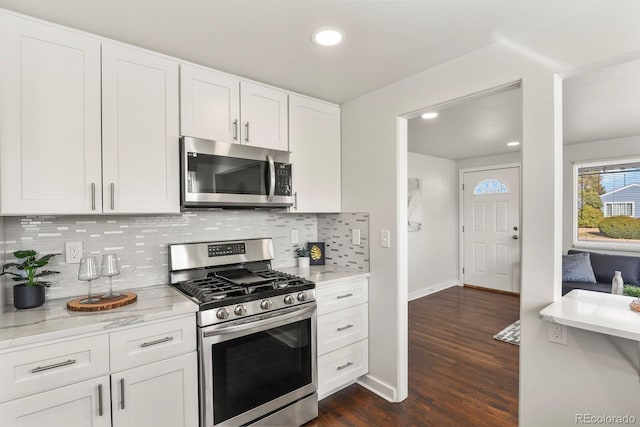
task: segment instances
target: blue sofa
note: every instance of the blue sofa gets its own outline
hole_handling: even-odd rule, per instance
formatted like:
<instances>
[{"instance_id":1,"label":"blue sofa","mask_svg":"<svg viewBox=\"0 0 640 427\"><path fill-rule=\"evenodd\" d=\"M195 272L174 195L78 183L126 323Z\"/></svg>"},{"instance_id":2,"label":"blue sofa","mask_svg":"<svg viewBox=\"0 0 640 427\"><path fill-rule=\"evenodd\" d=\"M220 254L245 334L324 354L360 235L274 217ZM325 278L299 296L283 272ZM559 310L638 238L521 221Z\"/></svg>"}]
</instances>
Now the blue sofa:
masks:
<instances>
[{"instance_id":1,"label":"blue sofa","mask_svg":"<svg viewBox=\"0 0 640 427\"><path fill-rule=\"evenodd\" d=\"M622 277L625 284L640 286L640 257L617 255L611 255L592 252L573 250L569 250L567 254L590 253L590 260L597 283L581 282L567 282L563 281L562 288L562 296L574 289L582 289L600 292L611 293L612 281L615 271L621 271Z\"/></svg>"}]
</instances>

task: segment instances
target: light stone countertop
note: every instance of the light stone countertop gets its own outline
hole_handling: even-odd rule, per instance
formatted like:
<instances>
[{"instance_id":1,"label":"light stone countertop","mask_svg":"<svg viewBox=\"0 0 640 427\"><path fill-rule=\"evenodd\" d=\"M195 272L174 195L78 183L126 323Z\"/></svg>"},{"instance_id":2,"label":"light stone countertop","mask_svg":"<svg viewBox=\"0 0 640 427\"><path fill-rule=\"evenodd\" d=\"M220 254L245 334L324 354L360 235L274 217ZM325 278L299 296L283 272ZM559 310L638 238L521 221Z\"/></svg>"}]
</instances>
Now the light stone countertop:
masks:
<instances>
[{"instance_id":1,"label":"light stone countertop","mask_svg":"<svg viewBox=\"0 0 640 427\"><path fill-rule=\"evenodd\" d=\"M277 270L305 278L315 282L318 288L325 286L331 285L346 279L353 280L370 277L370 273L336 266L325 265L323 266L312 266L308 269L301 269L297 267L283 268L278 268Z\"/></svg>"},{"instance_id":2,"label":"light stone countertop","mask_svg":"<svg viewBox=\"0 0 640 427\"><path fill-rule=\"evenodd\" d=\"M577 289L570 292L555 302L543 309L539 314L541 319L572 327L633 340L640 341L640 313L631 310L629 304L637 298L632 297Z\"/></svg>"},{"instance_id":3,"label":"light stone countertop","mask_svg":"<svg viewBox=\"0 0 640 427\"><path fill-rule=\"evenodd\" d=\"M71 298L49 300L41 307L30 309L18 310L10 306L4 307L4 312L0 314L0 351L19 346L88 333L104 331L197 312L199 307L190 300L168 285L157 285L148 287L133 289L138 298L135 303L117 309L95 312L74 312L67 309L66 304Z\"/></svg>"}]
</instances>

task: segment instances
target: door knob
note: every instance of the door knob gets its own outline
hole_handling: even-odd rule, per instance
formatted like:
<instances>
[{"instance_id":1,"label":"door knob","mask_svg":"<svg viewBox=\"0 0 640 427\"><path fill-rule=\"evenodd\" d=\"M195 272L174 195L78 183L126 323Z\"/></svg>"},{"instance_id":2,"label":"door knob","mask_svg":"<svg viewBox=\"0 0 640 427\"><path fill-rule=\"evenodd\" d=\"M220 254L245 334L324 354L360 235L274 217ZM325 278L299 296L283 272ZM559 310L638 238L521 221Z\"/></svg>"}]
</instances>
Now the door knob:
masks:
<instances>
[{"instance_id":1,"label":"door knob","mask_svg":"<svg viewBox=\"0 0 640 427\"><path fill-rule=\"evenodd\" d=\"M519 236L518 235L514 235L513 234L512 239L517 240L519 239Z\"/></svg>"},{"instance_id":2,"label":"door knob","mask_svg":"<svg viewBox=\"0 0 640 427\"><path fill-rule=\"evenodd\" d=\"M518 229L517 225L516 227L515 225L513 228L514 231L517 231Z\"/></svg>"}]
</instances>

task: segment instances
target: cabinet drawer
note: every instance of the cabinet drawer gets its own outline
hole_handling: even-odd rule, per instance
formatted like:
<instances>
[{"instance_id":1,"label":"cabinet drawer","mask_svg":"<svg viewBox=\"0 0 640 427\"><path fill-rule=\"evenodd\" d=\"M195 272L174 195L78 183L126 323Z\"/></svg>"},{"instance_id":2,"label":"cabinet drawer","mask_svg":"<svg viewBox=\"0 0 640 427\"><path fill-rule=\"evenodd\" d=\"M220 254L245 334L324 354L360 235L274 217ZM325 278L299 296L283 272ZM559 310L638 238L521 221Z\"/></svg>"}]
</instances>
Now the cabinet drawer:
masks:
<instances>
[{"instance_id":1,"label":"cabinet drawer","mask_svg":"<svg viewBox=\"0 0 640 427\"><path fill-rule=\"evenodd\" d=\"M321 315L364 303L368 301L368 278L358 280L341 284L318 288L316 292L317 306L317 315Z\"/></svg>"},{"instance_id":2,"label":"cabinet drawer","mask_svg":"<svg viewBox=\"0 0 640 427\"><path fill-rule=\"evenodd\" d=\"M109 373L109 343L107 334L54 343L22 350L0 354L0 402L88 379Z\"/></svg>"},{"instance_id":3,"label":"cabinet drawer","mask_svg":"<svg viewBox=\"0 0 640 427\"><path fill-rule=\"evenodd\" d=\"M318 392L319 398L323 398L355 380L360 376L368 373L368 339L364 340L322 356L318 358Z\"/></svg>"},{"instance_id":4,"label":"cabinet drawer","mask_svg":"<svg viewBox=\"0 0 640 427\"><path fill-rule=\"evenodd\" d=\"M121 331L110 334L111 371L117 371L143 365L178 355L194 351L196 347L196 331L195 316L189 316Z\"/></svg>"},{"instance_id":5,"label":"cabinet drawer","mask_svg":"<svg viewBox=\"0 0 640 427\"><path fill-rule=\"evenodd\" d=\"M361 340L368 337L368 305L364 304L344 310L317 317L317 333L318 355L322 355Z\"/></svg>"}]
</instances>

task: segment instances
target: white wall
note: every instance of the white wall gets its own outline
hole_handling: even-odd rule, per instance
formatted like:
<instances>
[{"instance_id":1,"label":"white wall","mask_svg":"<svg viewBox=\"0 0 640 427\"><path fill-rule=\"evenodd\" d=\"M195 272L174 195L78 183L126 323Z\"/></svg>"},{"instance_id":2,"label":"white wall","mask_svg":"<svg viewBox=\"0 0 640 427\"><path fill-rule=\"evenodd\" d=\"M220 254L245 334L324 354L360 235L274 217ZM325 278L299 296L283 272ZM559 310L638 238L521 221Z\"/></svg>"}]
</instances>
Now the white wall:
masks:
<instances>
[{"instance_id":1,"label":"white wall","mask_svg":"<svg viewBox=\"0 0 640 427\"><path fill-rule=\"evenodd\" d=\"M521 163L521 152L513 152L499 155L471 158L458 160L456 163L456 167L458 170L463 169L483 167L488 167L498 165Z\"/></svg>"},{"instance_id":2,"label":"white wall","mask_svg":"<svg viewBox=\"0 0 640 427\"><path fill-rule=\"evenodd\" d=\"M633 137L620 138L589 142L564 146L563 190L565 195L563 203L563 251L571 250L573 243L573 163L613 159L627 156L640 157L640 136L631 136Z\"/></svg>"},{"instance_id":3,"label":"white wall","mask_svg":"<svg viewBox=\"0 0 640 427\"><path fill-rule=\"evenodd\" d=\"M591 0L550 22L510 39L460 57L344 104L342 110L343 210L369 212L371 232L370 331L370 373L364 383L390 399L401 400L407 397L407 266L403 256L406 219L406 162L402 160L406 149L406 126L397 116L521 79L523 93L522 181L523 186L521 326L520 367L520 426L575 426L575 412L620 414L637 412L637 397L640 393L637 369L619 351L629 352L633 346L626 341L610 341L597 334L570 330L568 346L549 343L546 336L546 324L539 319L539 311L560 296L560 257L562 246L562 207L561 82L555 75L640 49L640 2L625 0L613 2ZM392 230L392 248L380 248L379 229Z\"/></svg>"},{"instance_id":4,"label":"white wall","mask_svg":"<svg viewBox=\"0 0 640 427\"><path fill-rule=\"evenodd\" d=\"M458 282L458 194L456 162L451 160L408 152L408 177L421 179L422 208L423 218L421 231L408 232L408 285L409 299L426 295L430 289L437 289Z\"/></svg>"}]
</instances>

